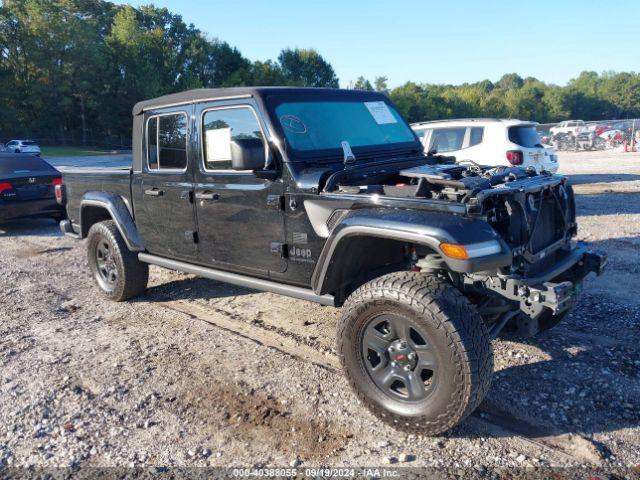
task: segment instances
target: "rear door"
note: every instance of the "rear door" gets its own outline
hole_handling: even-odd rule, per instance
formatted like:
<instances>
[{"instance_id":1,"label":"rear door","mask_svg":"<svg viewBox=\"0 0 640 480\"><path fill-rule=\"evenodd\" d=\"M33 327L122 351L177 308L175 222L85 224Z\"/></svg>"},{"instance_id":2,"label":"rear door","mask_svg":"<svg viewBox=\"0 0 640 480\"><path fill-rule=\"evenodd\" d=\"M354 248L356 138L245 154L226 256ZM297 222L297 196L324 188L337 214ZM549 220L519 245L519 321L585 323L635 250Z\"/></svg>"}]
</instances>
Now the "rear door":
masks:
<instances>
[{"instance_id":1,"label":"rear door","mask_svg":"<svg viewBox=\"0 0 640 480\"><path fill-rule=\"evenodd\" d=\"M171 258L186 260L193 260L197 254L196 241L197 241L193 200L193 171L189 160L193 153L193 146L191 140L193 106L147 112L145 118L142 155L142 170L140 174L140 188L137 189L140 208L136 210L136 221L146 247L150 253Z\"/></svg>"},{"instance_id":2,"label":"rear door","mask_svg":"<svg viewBox=\"0 0 640 480\"><path fill-rule=\"evenodd\" d=\"M252 99L225 101L202 104L196 107L196 117L200 134L199 144L200 151L195 172L195 202L198 222L199 258L202 263L224 269L268 276L269 272L281 272L286 269L283 201L284 187L282 180L259 179L252 171L236 171L231 168L231 141L240 138L256 138L263 142L265 150L265 165L269 160L269 150L266 139L266 128L260 119Z\"/></svg>"},{"instance_id":3,"label":"rear door","mask_svg":"<svg viewBox=\"0 0 640 480\"><path fill-rule=\"evenodd\" d=\"M428 151L435 151L439 154L456 156L464 147L467 134L467 127L448 127L446 128L434 128L430 140Z\"/></svg>"}]
</instances>

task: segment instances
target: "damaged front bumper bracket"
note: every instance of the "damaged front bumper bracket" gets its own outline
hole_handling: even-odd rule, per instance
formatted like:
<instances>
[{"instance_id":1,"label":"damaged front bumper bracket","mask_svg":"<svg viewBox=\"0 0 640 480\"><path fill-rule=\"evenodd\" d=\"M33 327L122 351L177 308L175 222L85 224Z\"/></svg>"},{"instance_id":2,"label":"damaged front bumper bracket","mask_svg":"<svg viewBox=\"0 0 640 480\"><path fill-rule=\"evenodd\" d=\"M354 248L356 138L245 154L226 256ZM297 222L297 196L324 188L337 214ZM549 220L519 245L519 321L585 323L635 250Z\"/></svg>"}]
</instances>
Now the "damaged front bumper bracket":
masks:
<instances>
[{"instance_id":1,"label":"damaged front bumper bracket","mask_svg":"<svg viewBox=\"0 0 640 480\"><path fill-rule=\"evenodd\" d=\"M578 296L582 289L582 281L591 272L601 275L607 263L607 255L602 253L587 251L582 247L576 247L561 264L562 268L557 266L548 272L533 278L523 278L515 276L488 276L484 281L485 287L510 300L519 302L521 311L532 319L538 318L548 308L555 316L565 311L575 304ZM555 282L551 280L561 276L561 281Z\"/></svg>"}]
</instances>

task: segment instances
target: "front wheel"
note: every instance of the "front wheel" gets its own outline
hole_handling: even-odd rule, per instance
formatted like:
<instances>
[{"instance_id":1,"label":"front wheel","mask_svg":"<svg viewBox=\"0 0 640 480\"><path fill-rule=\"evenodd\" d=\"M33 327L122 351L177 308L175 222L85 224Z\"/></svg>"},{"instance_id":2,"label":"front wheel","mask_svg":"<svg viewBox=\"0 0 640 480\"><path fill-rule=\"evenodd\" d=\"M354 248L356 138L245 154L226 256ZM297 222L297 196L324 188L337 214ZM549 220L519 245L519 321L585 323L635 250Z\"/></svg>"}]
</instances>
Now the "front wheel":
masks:
<instances>
[{"instance_id":1,"label":"front wheel","mask_svg":"<svg viewBox=\"0 0 640 480\"><path fill-rule=\"evenodd\" d=\"M384 421L403 430L436 435L456 426L479 405L488 391L492 375L493 361L489 337L483 321L473 305L452 285L437 277L415 272L397 272L377 278L356 290L346 301L338 332L338 352L347 377L356 394L373 413Z\"/></svg>"},{"instance_id":2,"label":"front wheel","mask_svg":"<svg viewBox=\"0 0 640 480\"><path fill-rule=\"evenodd\" d=\"M103 294L108 298L115 301L123 301L138 295L146 290L149 270L148 265L139 261L136 254L128 249L121 235L113 221L103 221L93 225L88 234L88 262L95 279Z\"/></svg>"}]
</instances>

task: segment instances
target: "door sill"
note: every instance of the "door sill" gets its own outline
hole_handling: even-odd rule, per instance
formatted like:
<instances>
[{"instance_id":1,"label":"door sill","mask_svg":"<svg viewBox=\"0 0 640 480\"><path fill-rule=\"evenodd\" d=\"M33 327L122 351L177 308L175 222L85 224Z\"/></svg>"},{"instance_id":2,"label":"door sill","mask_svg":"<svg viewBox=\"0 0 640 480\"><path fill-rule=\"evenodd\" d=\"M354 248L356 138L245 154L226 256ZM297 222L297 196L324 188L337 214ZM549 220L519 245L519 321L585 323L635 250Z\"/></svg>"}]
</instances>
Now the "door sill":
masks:
<instances>
[{"instance_id":1,"label":"door sill","mask_svg":"<svg viewBox=\"0 0 640 480\"><path fill-rule=\"evenodd\" d=\"M140 261L166 268L193 274L203 277L248 288L274 293L309 301L323 305L330 306L335 306L335 298L331 295L318 295L313 290L279 283L253 277L210 268L156 256L144 253L140 253L138 257Z\"/></svg>"}]
</instances>

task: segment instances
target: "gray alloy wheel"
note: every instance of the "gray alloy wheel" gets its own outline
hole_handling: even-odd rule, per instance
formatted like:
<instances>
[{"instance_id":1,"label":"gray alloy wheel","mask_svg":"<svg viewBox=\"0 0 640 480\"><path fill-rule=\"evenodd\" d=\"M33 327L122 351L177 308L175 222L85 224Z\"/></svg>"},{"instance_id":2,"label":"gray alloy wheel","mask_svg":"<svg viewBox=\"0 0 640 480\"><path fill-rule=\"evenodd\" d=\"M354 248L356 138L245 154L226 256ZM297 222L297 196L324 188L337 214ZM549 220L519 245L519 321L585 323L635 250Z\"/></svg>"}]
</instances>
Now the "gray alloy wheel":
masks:
<instances>
[{"instance_id":1,"label":"gray alloy wheel","mask_svg":"<svg viewBox=\"0 0 640 480\"><path fill-rule=\"evenodd\" d=\"M417 272L396 272L377 278L361 286L347 298L339 324L337 351L346 376L353 390L366 407L382 420L402 430L434 435L439 434L457 425L478 406L488 391L493 369L493 359L489 336L483 320L473 305L453 285L438 277Z\"/></svg>"},{"instance_id":2,"label":"gray alloy wheel","mask_svg":"<svg viewBox=\"0 0 640 480\"><path fill-rule=\"evenodd\" d=\"M118 229L113 221L103 221L93 225L89 231L87 246L88 262L97 284L104 295L111 300L122 301L138 295L145 291L147 286L149 266L139 261L136 254L128 249Z\"/></svg>"},{"instance_id":3,"label":"gray alloy wheel","mask_svg":"<svg viewBox=\"0 0 640 480\"><path fill-rule=\"evenodd\" d=\"M418 402L425 399L435 388L437 381L438 361L423 330L407 318L397 314L388 313L374 316L365 328L361 342L362 354L367 371L376 385L391 398L412 402Z\"/></svg>"},{"instance_id":4,"label":"gray alloy wheel","mask_svg":"<svg viewBox=\"0 0 640 480\"><path fill-rule=\"evenodd\" d=\"M103 290L111 290L115 287L118 277L118 270L115 262L114 255L106 239L105 238L101 238L95 249L97 272L96 278Z\"/></svg>"}]
</instances>

